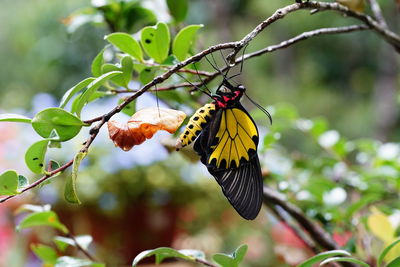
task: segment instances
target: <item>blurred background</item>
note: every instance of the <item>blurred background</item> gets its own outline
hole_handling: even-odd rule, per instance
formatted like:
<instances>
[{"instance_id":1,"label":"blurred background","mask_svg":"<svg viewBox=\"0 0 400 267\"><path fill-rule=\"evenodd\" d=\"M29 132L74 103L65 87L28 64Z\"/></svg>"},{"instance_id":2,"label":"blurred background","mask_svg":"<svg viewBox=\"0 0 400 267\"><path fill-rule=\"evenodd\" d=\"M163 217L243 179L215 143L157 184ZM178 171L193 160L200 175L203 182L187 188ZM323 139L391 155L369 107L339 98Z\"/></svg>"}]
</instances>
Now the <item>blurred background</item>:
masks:
<instances>
[{"instance_id":1,"label":"blurred background","mask_svg":"<svg viewBox=\"0 0 400 267\"><path fill-rule=\"evenodd\" d=\"M251 59L245 62L242 74L237 80L245 85L250 96L273 115L273 126L269 125L267 117L248 102L244 103L258 124L262 139L259 146L261 164L266 174L265 184L278 190L331 233L337 242L361 257L373 258L386 242L367 225L371 207L376 205L396 230L399 224L398 181L400 166L399 127L399 58L392 48L370 31L321 36L307 40L283 50ZM89 249L110 266L128 266L140 251L163 246L199 249L210 255L219 252L229 253L244 242L250 246L244 266L292 266L313 255L300 240L265 207L255 221L249 222L240 218L225 199L218 185L203 166L190 154L171 151L170 146L176 137L163 133L128 152L115 148L103 128L81 167L78 182L82 205L70 205L63 198L63 184L68 171L44 186L0 205L0 266L40 266L40 261L28 250L31 243L39 242L51 245L52 232L45 227L16 233L14 229L21 216L14 216L14 210L24 203L49 204L74 234L91 234L95 240ZM289 0L275 1L252 0L190 1L185 22L174 23L164 0L122 1L101 0L37 1L3 0L0 15L2 22L0 29L0 113L20 113L31 117L43 108L57 106L66 90L90 75L91 61L105 45L104 36L112 31L124 31L134 34L144 26L153 25L158 21L170 22L174 30L188 24L204 24L197 39L197 51L218 43L239 40L277 9L294 2ZM322 12L312 15L307 11L299 11L272 25L251 42L246 51L251 52L282 41L313 29L354 24L355 20L331 12ZM41 138L27 125L1 122L0 127L0 170L15 169L33 182L37 177L24 166L23 159L26 148ZM86 130L76 138L63 144L62 149L51 149L48 156L64 163L72 158L88 135ZM98 99L89 106L81 117L88 119L102 114L116 105L118 97ZM190 103L170 100L172 96L159 93L162 104L184 109L188 115L208 100L189 96ZM399 16L394 1L379 1L392 29L398 30ZM137 108L156 105L155 95L146 94L137 100ZM106 16L123 8L123 2L137 8L121 14L133 20ZM117 118L123 122L129 117L120 113ZM212 71L211 67L203 62L201 69ZM366 230L371 236L365 245ZM218 64L224 63L216 53ZM188 96L188 91L182 90L180 94Z\"/></svg>"}]
</instances>

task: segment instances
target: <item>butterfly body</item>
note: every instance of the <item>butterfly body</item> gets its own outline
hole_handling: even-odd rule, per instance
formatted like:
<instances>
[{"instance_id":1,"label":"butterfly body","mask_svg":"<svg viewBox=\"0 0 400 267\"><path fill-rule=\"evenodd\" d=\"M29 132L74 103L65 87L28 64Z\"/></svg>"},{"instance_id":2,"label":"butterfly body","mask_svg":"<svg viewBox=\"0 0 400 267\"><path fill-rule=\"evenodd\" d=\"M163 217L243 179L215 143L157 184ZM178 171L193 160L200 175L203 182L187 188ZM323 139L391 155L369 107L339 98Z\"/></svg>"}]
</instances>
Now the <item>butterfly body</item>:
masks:
<instances>
[{"instance_id":1,"label":"butterfly body","mask_svg":"<svg viewBox=\"0 0 400 267\"><path fill-rule=\"evenodd\" d=\"M216 94L212 95L213 101L196 111L190 120L185 130L178 140L177 144L177 148L181 148L195 140L194 149L201 157L201 162L206 165L207 169L214 177L221 187L224 194L231 204L242 217L250 220L255 218L259 213L262 203L263 184L260 164L257 153L258 137L258 130L253 120L241 104L240 100L246 89L242 86L233 86L226 79L217 90ZM201 126L196 122L203 118ZM195 129L197 131L188 131Z\"/></svg>"}]
</instances>

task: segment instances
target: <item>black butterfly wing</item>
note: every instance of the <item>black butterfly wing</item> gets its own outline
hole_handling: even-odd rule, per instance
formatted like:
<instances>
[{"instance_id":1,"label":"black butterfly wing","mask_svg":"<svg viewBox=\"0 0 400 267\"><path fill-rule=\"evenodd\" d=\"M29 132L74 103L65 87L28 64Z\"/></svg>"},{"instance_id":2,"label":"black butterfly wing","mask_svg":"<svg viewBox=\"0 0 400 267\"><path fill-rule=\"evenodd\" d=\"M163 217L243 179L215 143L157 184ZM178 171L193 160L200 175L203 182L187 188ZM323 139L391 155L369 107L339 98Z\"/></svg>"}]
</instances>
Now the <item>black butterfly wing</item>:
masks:
<instances>
[{"instance_id":1,"label":"black butterfly wing","mask_svg":"<svg viewBox=\"0 0 400 267\"><path fill-rule=\"evenodd\" d=\"M209 171L215 178L221 187L224 194L232 205L240 215L246 219L252 220L257 216L261 208L263 193L263 184L260 163L257 155L258 131L254 122L250 116L239 103L236 107L232 108L218 110L207 126L203 130L195 142L194 147L195 151L201 156L202 163L206 165Z\"/></svg>"}]
</instances>

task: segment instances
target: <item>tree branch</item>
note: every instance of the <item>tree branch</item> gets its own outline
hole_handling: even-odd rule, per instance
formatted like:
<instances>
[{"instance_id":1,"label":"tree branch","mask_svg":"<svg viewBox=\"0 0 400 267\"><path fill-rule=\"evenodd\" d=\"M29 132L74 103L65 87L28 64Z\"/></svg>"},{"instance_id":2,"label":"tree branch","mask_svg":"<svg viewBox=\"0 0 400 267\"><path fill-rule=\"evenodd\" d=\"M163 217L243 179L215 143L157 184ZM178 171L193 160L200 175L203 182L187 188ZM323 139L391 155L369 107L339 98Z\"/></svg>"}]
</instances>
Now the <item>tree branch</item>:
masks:
<instances>
[{"instance_id":1,"label":"tree branch","mask_svg":"<svg viewBox=\"0 0 400 267\"><path fill-rule=\"evenodd\" d=\"M291 229L298 238L312 251L316 254L320 252L318 248L314 245L312 241L307 238L303 232L302 234L301 229L300 229L294 225L290 221L284 213L283 215L283 210L281 207L269 202L265 201L264 202L275 216L275 217Z\"/></svg>"},{"instance_id":2,"label":"tree branch","mask_svg":"<svg viewBox=\"0 0 400 267\"><path fill-rule=\"evenodd\" d=\"M382 28L387 29L388 29L388 26L386 21L382 13L380 6L376 0L367 0L371 8L371 10L374 15L374 16L376 19L380 24Z\"/></svg>"},{"instance_id":3,"label":"tree branch","mask_svg":"<svg viewBox=\"0 0 400 267\"><path fill-rule=\"evenodd\" d=\"M280 207L288 213L293 219L297 221L299 225L303 227L304 230L308 232L309 236L313 239L315 243L320 245L323 248L327 250L336 250L341 248L326 231L318 225L313 222L306 217L299 208L290 203L285 199L280 194L273 190L265 186L264 187L263 191L264 197L264 202L270 206L271 204L276 205ZM357 266L351 263L347 263L343 262L342 266L355 267Z\"/></svg>"},{"instance_id":4,"label":"tree branch","mask_svg":"<svg viewBox=\"0 0 400 267\"><path fill-rule=\"evenodd\" d=\"M258 25L256 28L239 41L237 41L235 46L234 51L227 56L227 60L232 63L234 62L234 59L237 53L252 40L261 32L267 27L271 24L283 18L288 14L302 9L307 10L311 10L316 9L319 11L325 11L330 10L338 12L349 17L352 17L359 20L364 23L373 30L377 33L385 40L395 48L400 50L400 36L383 26L377 21L368 15L361 13L355 12L340 4L335 2L321 2L312 1L306 2L293 4L279 9L271 16Z\"/></svg>"},{"instance_id":5,"label":"tree branch","mask_svg":"<svg viewBox=\"0 0 400 267\"><path fill-rule=\"evenodd\" d=\"M264 201L280 206L282 208L296 220L309 234L312 239L318 244L322 247L327 250L332 250L339 249L339 247L335 241L332 238L329 233L325 232L321 227L311 221L303 214L299 208L289 203L279 194L275 191L269 188L264 186Z\"/></svg>"}]
</instances>

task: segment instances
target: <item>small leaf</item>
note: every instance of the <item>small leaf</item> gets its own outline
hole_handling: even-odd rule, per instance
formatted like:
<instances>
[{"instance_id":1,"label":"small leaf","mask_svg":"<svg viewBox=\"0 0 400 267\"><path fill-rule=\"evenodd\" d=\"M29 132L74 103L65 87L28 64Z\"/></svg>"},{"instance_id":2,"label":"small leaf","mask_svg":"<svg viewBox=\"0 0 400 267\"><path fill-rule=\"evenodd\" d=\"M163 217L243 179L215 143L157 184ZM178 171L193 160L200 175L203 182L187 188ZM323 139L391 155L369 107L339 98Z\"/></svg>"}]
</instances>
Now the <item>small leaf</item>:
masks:
<instances>
[{"instance_id":1,"label":"small leaf","mask_svg":"<svg viewBox=\"0 0 400 267\"><path fill-rule=\"evenodd\" d=\"M8 113L4 114L0 114L0 123L1 121L10 122L18 122L27 123L31 123L31 119L22 115L17 114L13 114Z\"/></svg>"},{"instance_id":2,"label":"small leaf","mask_svg":"<svg viewBox=\"0 0 400 267\"><path fill-rule=\"evenodd\" d=\"M27 178L21 175L18 175L18 192L20 192L29 185L29 182Z\"/></svg>"},{"instance_id":3,"label":"small leaf","mask_svg":"<svg viewBox=\"0 0 400 267\"><path fill-rule=\"evenodd\" d=\"M70 110L73 112L79 115L80 115L81 111L83 107L89 100L89 99L97 89L105 83L105 82L113 77L122 73L121 71L112 71L102 75L94 80L88 85L86 90L80 95L77 103L73 110Z\"/></svg>"},{"instance_id":4,"label":"small leaf","mask_svg":"<svg viewBox=\"0 0 400 267\"><path fill-rule=\"evenodd\" d=\"M387 216L376 208L377 207L372 207L371 210L372 210L372 214L368 217L367 222L367 224L371 232L385 243L391 243L395 235L395 230Z\"/></svg>"},{"instance_id":5,"label":"small leaf","mask_svg":"<svg viewBox=\"0 0 400 267\"><path fill-rule=\"evenodd\" d=\"M310 258L303 262L299 265L296 267L311 267L315 264L328 258L334 257L337 256L351 256L351 254L344 250L330 250L332 251L323 252L316 255Z\"/></svg>"},{"instance_id":6,"label":"small leaf","mask_svg":"<svg viewBox=\"0 0 400 267\"><path fill-rule=\"evenodd\" d=\"M54 239L54 242L59 250L62 252L64 252L68 246L74 246L76 245L74 241L70 238L60 236L56 236Z\"/></svg>"},{"instance_id":7,"label":"small leaf","mask_svg":"<svg viewBox=\"0 0 400 267\"><path fill-rule=\"evenodd\" d=\"M396 258L387 264L386 267L396 267L400 266L400 257L398 257Z\"/></svg>"},{"instance_id":8,"label":"small leaf","mask_svg":"<svg viewBox=\"0 0 400 267\"><path fill-rule=\"evenodd\" d=\"M166 258L179 258L193 262L195 262L195 258L199 258L204 259L204 253L200 251L194 250L177 250L170 248L165 247L161 247L156 249L151 250L147 250L142 252L136 256L132 264L132 266L136 266L141 260L147 257L154 256L152 255L156 256L156 264L158 264L164 260Z\"/></svg>"},{"instance_id":9,"label":"small leaf","mask_svg":"<svg viewBox=\"0 0 400 267\"><path fill-rule=\"evenodd\" d=\"M80 132L83 122L79 118L68 112L60 108L48 108L41 111L32 119L32 126L39 135L44 138L48 138L55 130L59 136L59 141L65 141L70 139L76 136Z\"/></svg>"},{"instance_id":10,"label":"small leaf","mask_svg":"<svg viewBox=\"0 0 400 267\"><path fill-rule=\"evenodd\" d=\"M146 84L153 80L155 76L155 68L147 67L142 70L139 75L139 79L142 84Z\"/></svg>"},{"instance_id":11,"label":"small leaf","mask_svg":"<svg viewBox=\"0 0 400 267\"><path fill-rule=\"evenodd\" d=\"M248 249L248 246L246 244L242 244L244 245L239 246L234 253L233 256L234 257L236 262L238 263L236 264L240 264L243 260L245 256Z\"/></svg>"},{"instance_id":12,"label":"small leaf","mask_svg":"<svg viewBox=\"0 0 400 267\"><path fill-rule=\"evenodd\" d=\"M176 22L180 22L184 20L185 20L188 10L188 1L186 0L167 0L167 4L170 12L171 14L174 18Z\"/></svg>"},{"instance_id":13,"label":"small leaf","mask_svg":"<svg viewBox=\"0 0 400 267\"><path fill-rule=\"evenodd\" d=\"M168 27L165 23L160 22L154 27L146 27L142 29L141 36L141 43L143 47L147 54L157 62L162 63L168 56L169 49L170 43L170 35Z\"/></svg>"},{"instance_id":14,"label":"small leaf","mask_svg":"<svg viewBox=\"0 0 400 267\"><path fill-rule=\"evenodd\" d=\"M85 266L98 267L105 267L105 264L93 262L88 260L71 257L67 256L63 256L63 257L58 258L54 267L81 267Z\"/></svg>"},{"instance_id":15,"label":"small leaf","mask_svg":"<svg viewBox=\"0 0 400 267\"><path fill-rule=\"evenodd\" d=\"M221 253L214 254L212 259L223 267L239 267L244 258L245 255L248 249L248 245L244 244L240 246L239 246L233 254L234 255L229 255Z\"/></svg>"},{"instance_id":16,"label":"small leaf","mask_svg":"<svg viewBox=\"0 0 400 267\"><path fill-rule=\"evenodd\" d=\"M103 54L104 56L104 51L105 51L107 47L106 47L102 49L94 59L91 66L92 75L96 77L100 76L102 74L101 71L101 67L104 63L104 59Z\"/></svg>"},{"instance_id":17,"label":"small leaf","mask_svg":"<svg viewBox=\"0 0 400 267\"><path fill-rule=\"evenodd\" d=\"M12 170L10 170L3 172L0 176L0 195L14 195L18 194L18 191L19 177L16 171Z\"/></svg>"},{"instance_id":18,"label":"small leaf","mask_svg":"<svg viewBox=\"0 0 400 267\"><path fill-rule=\"evenodd\" d=\"M131 102L122 109L121 112L122 112L127 115L130 116L131 116L135 113L136 109L136 101L133 101ZM126 99L122 98L120 100L119 98L118 104L120 104Z\"/></svg>"},{"instance_id":19,"label":"small leaf","mask_svg":"<svg viewBox=\"0 0 400 267\"><path fill-rule=\"evenodd\" d=\"M55 264L57 259L57 252L51 247L41 244L31 244L30 248L38 258L39 258L46 264Z\"/></svg>"},{"instance_id":20,"label":"small leaf","mask_svg":"<svg viewBox=\"0 0 400 267\"><path fill-rule=\"evenodd\" d=\"M87 153L80 152L75 156L73 164L72 173L68 180L66 182L64 193L64 198L70 203L77 204L81 204L77 194L76 183L79 167L81 162L86 155Z\"/></svg>"},{"instance_id":21,"label":"small leaf","mask_svg":"<svg viewBox=\"0 0 400 267\"><path fill-rule=\"evenodd\" d=\"M65 251L65 249L69 246L76 246L76 244L74 240L70 238L60 236L56 236L54 239L54 241L56 245L61 251ZM82 248L87 249L92 241L93 241L93 238L89 235L81 235L83 236L79 236L75 237L75 238L77 242Z\"/></svg>"},{"instance_id":22,"label":"small leaf","mask_svg":"<svg viewBox=\"0 0 400 267\"><path fill-rule=\"evenodd\" d=\"M126 56L121 59L121 68L123 73L122 75L125 87L128 88L128 85L131 80L132 76L133 66L133 62L131 57L130 56Z\"/></svg>"},{"instance_id":23,"label":"small leaf","mask_svg":"<svg viewBox=\"0 0 400 267\"><path fill-rule=\"evenodd\" d=\"M49 226L57 229L61 231L66 234L67 232L68 234L68 229L60 222L56 213L52 211L45 211L41 212L36 212L31 214L27 216L21 221L17 227L17 230L20 231L20 230L36 226Z\"/></svg>"},{"instance_id":24,"label":"small leaf","mask_svg":"<svg viewBox=\"0 0 400 267\"><path fill-rule=\"evenodd\" d=\"M179 32L176 36L173 42L172 50L177 59L181 61L185 60L188 53L198 30L204 26L202 25L190 25L179 31Z\"/></svg>"},{"instance_id":25,"label":"small leaf","mask_svg":"<svg viewBox=\"0 0 400 267\"><path fill-rule=\"evenodd\" d=\"M392 248L394 248L400 241L400 239L397 239L397 240L393 242L382 251L378 258L377 263L377 267L380 267L384 260L384 259L388 254Z\"/></svg>"},{"instance_id":26,"label":"small leaf","mask_svg":"<svg viewBox=\"0 0 400 267\"><path fill-rule=\"evenodd\" d=\"M325 259L325 260L321 262L319 266L322 266L328 263L335 262L349 262L354 263L360 266L365 267L371 267L370 265L360 260L354 258L348 257L333 257L331 258Z\"/></svg>"},{"instance_id":27,"label":"small leaf","mask_svg":"<svg viewBox=\"0 0 400 267\"><path fill-rule=\"evenodd\" d=\"M106 36L105 35L105 39L116 47L123 52L128 54L132 56L142 63L143 59L143 56L142 51L138 42L130 35L126 33L116 32L118 33L113 33Z\"/></svg>"},{"instance_id":28,"label":"small leaf","mask_svg":"<svg viewBox=\"0 0 400 267\"><path fill-rule=\"evenodd\" d=\"M47 148L49 141L47 140L42 140L35 143L29 147L25 154L25 162L27 166L32 172L37 174L41 174L45 172L45 156L47 149Z\"/></svg>"},{"instance_id":29,"label":"small leaf","mask_svg":"<svg viewBox=\"0 0 400 267\"><path fill-rule=\"evenodd\" d=\"M229 255L221 253L216 253L218 254L214 254L212 258L213 258L214 261L223 267L238 267L238 266L235 262L233 258Z\"/></svg>"},{"instance_id":30,"label":"small leaf","mask_svg":"<svg viewBox=\"0 0 400 267\"><path fill-rule=\"evenodd\" d=\"M91 77L89 78L87 78L71 88L64 94L61 101L60 102L60 108L64 108L66 105L74 95L83 89L91 83L91 82L96 79Z\"/></svg>"}]
</instances>

